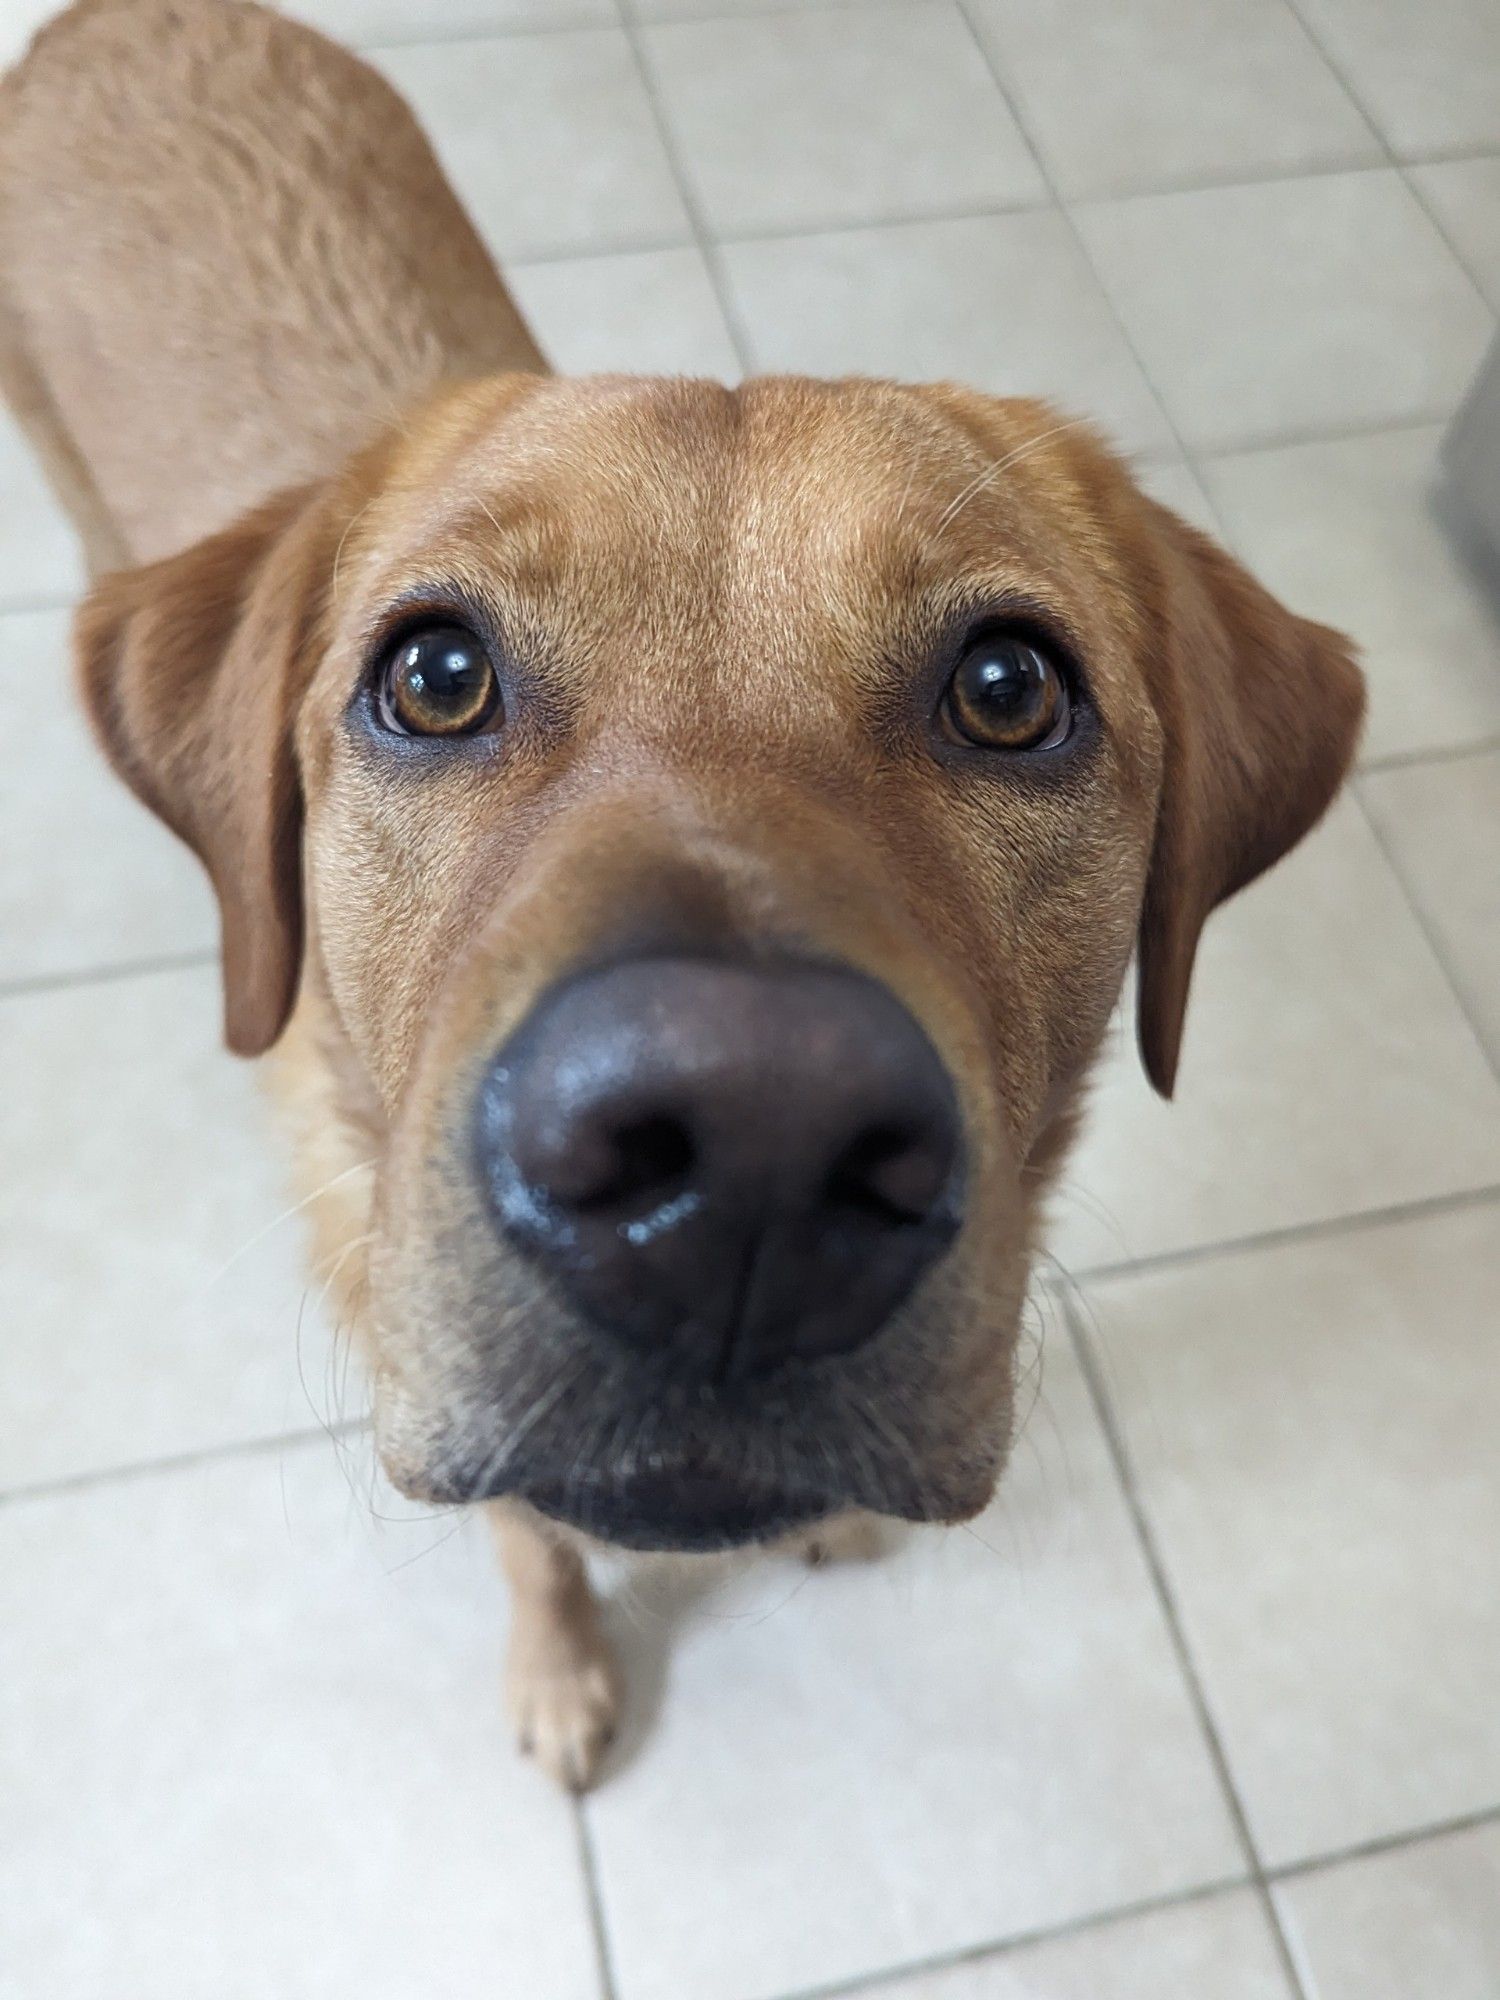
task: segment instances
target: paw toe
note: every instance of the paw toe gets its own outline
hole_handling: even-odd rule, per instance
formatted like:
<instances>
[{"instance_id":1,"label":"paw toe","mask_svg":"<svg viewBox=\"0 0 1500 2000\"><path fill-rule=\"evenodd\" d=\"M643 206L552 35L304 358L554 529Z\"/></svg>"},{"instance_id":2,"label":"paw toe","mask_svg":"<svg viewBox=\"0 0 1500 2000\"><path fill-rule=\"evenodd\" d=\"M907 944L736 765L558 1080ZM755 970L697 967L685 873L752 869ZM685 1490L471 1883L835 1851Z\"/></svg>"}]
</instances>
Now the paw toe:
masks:
<instances>
[{"instance_id":1,"label":"paw toe","mask_svg":"<svg viewBox=\"0 0 1500 2000\"><path fill-rule=\"evenodd\" d=\"M605 1663L593 1660L512 1675L509 1690L509 1704L520 1748L567 1790L585 1791L595 1780L618 1726L618 1695L613 1670Z\"/></svg>"}]
</instances>

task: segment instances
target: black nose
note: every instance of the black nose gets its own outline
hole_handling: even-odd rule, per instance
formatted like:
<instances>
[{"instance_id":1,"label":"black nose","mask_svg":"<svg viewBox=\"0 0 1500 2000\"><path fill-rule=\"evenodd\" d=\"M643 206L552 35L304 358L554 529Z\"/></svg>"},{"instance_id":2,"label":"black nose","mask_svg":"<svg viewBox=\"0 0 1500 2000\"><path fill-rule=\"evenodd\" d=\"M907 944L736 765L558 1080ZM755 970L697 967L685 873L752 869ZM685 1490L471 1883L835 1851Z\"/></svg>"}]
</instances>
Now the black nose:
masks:
<instances>
[{"instance_id":1,"label":"black nose","mask_svg":"<svg viewBox=\"0 0 1500 2000\"><path fill-rule=\"evenodd\" d=\"M625 962L577 979L547 995L498 1056L479 1093L477 1160L495 1215L506 1234L539 1260L593 1323L714 1380L760 1372L788 1359L852 1350L873 1334L951 1239L959 1224L959 1125L953 1084L930 1041L888 989L854 971L793 961L756 964L664 958Z\"/></svg>"}]
</instances>

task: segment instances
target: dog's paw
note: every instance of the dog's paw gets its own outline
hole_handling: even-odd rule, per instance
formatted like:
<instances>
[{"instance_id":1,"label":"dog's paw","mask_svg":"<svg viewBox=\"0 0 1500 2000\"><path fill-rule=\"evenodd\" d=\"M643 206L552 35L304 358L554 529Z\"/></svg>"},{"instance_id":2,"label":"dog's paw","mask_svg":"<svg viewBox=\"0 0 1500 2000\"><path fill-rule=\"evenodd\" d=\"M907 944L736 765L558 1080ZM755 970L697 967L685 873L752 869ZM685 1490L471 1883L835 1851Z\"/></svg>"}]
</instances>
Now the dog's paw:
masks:
<instances>
[{"instance_id":1,"label":"dog's paw","mask_svg":"<svg viewBox=\"0 0 1500 2000\"><path fill-rule=\"evenodd\" d=\"M810 1566L818 1567L834 1563L874 1561L886 1551L884 1531L878 1518L868 1513L852 1512L833 1517L806 1531L799 1540L798 1552Z\"/></svg>"},{"instance_id":2,"label":"dog's paw","mask_svg":"<svg viewBox=\"0 0 1500 2000\"><path fill-rule=\"evenodd\" d=\"M620 1702L619 1678L613 1659L601 1640L593 1650L555 1649L545 1659L537 1656L511 1660L506 1673L506 1704L521 1752L531 1757L562 1786L576 1794L591 1787L616 1733Z\"/></svg>"}]
</instances>

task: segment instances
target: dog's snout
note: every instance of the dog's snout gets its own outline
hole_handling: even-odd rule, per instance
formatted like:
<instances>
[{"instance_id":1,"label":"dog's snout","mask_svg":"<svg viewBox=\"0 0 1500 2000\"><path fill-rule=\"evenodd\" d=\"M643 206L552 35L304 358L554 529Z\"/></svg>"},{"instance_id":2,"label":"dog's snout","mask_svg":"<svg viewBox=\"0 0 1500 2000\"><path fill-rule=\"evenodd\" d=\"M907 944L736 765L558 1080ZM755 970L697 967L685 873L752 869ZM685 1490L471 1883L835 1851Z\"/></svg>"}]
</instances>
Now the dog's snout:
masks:
<instances>
[{"instance_id":1,"label":"dog's snout","mask_svg":"<svg viewBox=\"0 0 1500 2000\"><path fill-rule=\"evenodd\" d=\"M850 970L787 960L760 964L661 958L625 962L575 980L547 996L499 1054L479 1093L477 1164L501 1229L542 1264L592 1323L712 1379L759 1373L789 1359L850 1351L873 1334L950 1240L959 1223L961 1146L955 1091L939 1055L909 1012L880 984Z\"/></svg>"}]
</instances>

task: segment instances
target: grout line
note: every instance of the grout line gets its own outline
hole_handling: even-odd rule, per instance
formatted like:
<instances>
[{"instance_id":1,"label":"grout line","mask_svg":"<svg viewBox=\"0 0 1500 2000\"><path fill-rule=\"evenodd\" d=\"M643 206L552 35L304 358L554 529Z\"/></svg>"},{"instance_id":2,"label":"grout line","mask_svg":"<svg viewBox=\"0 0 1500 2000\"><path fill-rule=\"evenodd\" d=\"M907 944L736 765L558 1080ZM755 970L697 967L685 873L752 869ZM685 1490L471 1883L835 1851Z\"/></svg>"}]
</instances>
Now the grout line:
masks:
<instances>
[{"instance_id":1,"label":"grout line","mask_svg":"<svg viewBox=\"0 0 1500 2000\"><path fill-rule=\"evenodd\" d=\"M746 247L817 239L824 236L869 233L950 223L1050 215L1058 212L1059 203L1049 195L1042 199L1019 198L1013 202L994 200L975 205L937 205L891 214L839 219L821 219L782 227L718 232L712 238L715 249Z\"/></svg>"},{"instance_id":2,"label":"grout line","mask_svg":"<svg viewBox=\"0 0 1500 2000\"><path fill-rule=\"evenodd\" d=\"M1270 1929L1278 1958L1295 2000L1311 2000L1276 1904L1249 1819L1163 1559L1157 1547L1130 1455L1095 1353L1072 1296L1064 1293L1058 1303L1073 1351L1078 1359L1151 1580L1175 1656L1243 1853L1249 1865L1257 1898Z\"/></svg>"},{"instance_id":3,"label":"grout line","mask_svg":"<svg viewBox=\"0 0 1500 2000\"><path fill-rule=\"evenodd\" d=\"M635 237L608 243L592 243L585 247L574 245L552 245L503 258L502 275L549 267L560 263L601 260L606 258L657 255L695 248L695 241L690 232L675 231L668 235Z\"/></svg>"},{"instance_id":4,"label":"grout line","mask_svg":"<svg viewBox=\"0 0 1500 2000\"><path fill-rule=\"evenodd\" d=\"M1324 36L1316 30L1308 18L1301 0L1287 0L1288 5L1309 42L1372 132L1387 164L1399 171L1402 164L1387 137L1383 126L1350 76L1344 63L1335 57Z\"/></svg>"},{"instance_id":5,"label":"grout line","mask_svg":"<svg viewBox=\"0 0 1500 2000\"><path fill-rule=\"evenodd\" d=\"M1207 445L1192 448L1198 462L1206 466L1237 459L1273 455L1282 450L1399 434L1441 429L1448 414L1408 415L1375 424L1361 423L1319 429L1313 432L1296 432L1242 444Z\"/></svg>"},{"instance_id":6,"label":"grout line","mask_svg":"<svg viewBox=\"0 0 1500 2000\"><path fill-rule=\"evenodd\" d=\"M1209 516L1218 540L1227 552L1243 560L1242 554L1235 537L1230 531L1224 512L1204 472L1204 459L1187 452L1178 463L1186 469L1207 505ZM1144 466L1141 470L1149 472L1150 466ZM1136 483L1145 485L1143 478Z\"/></svg>"},{"instance_id":7,"label":"grout line","mask_svg":"<svg viewBox=\"0 0 1500 2000\"><path fill-rule=\"evenodd\" d=\"M600 2000L616 2000L619 1991L603 1904L597 1853L585 1799L575 1794L570 1799L573 1814L580 1868L582 1873L599 1985Z\"/></svg>"},{"instance_id":8,"label":"grout line","mask_svg":"<svg viewBox=\"0 0 1500 2000\"><path fill-rule=\"evenodd\" d=\"M1295 1881L1330 1868L1381 1856L1411 1846L1419 1846L1445 1837L1500 1824L1500 1803L1400 1832L1376 1836L1333 1852L1315 1855L1268 1867L1265 1874L1272 1884Z\"/></svg>"},{"instance_id":9,"label":"grout line","mask_svg":"<svg viewBox=\"0 0 1500 2000\"><path fill-rule=\"evenodd\" d=\"M875 1995L892 1983L927 1974L1000 1962L1021 1950L1095 1933L1131 1920L1215 1900L1258 1886L1249 1875L1224 1877L1189 1888L1098 1910L1082 1916L1008 1935L1001 1939L908 1961L779 1996L779 2000L858 2000L866 1994ZM1261 1873L1271 1889L1329 1869L1500 1823L1500 1803L1399 1832L1380 1836L1289 1862L1266 1866Z\"/></svg>"},{"instance_id":10,"label":"grout line","mask_svg":"<svg viewBox=\"0 0 1500 2000\"><path fill-rule=\"evenodd\" d=\"M1267 454L1298 447L1345 442L1387 435L1446 428L1459 406L1455 401L1371 423L1362 421L1334 423L1276 433L1255 433L1238 438L1184 446L1188 458L1210 465L1221 460Z\"/></svg>"},{"instance_id":11,"label":"grout line","mask_svg":"<svg viewBox=\"0 0 1500 2000\"><path fill-rule=\"evenodd\" d=\"M98 965L71 972L38 975L0 982L0 1002L57 992L213 965L218 957L217 951L209 946L192 951Z\"/></svg>"},{"instance_id":12,"label":"grout line","mask_svg":"<svg viewBox=\"0 0 1500 2000\"><path fill-rule=\"evenodd\" d=\"M1382 148L1378 134L1371 134L1378 155L1340 161L1321 161L1286 167L1266 165L1250 171L1238 170L1212 173L1176 180L1130 182L1059 197L1068 205L1078 207L1099 207L1160 197L1170 197L1372 173L1387 173L1394 163Z\"/></svg>"},{"instance_id":13,"label":"grout line","mask_svg":"<svg viewBox=\"0 0 1500 2000\"><path fill-rule=\"evenodd\" d=\"M1433 205L1405 162L1392 153L1391 164L1407 191L1439 238L1460 272L1471 286L1476 298L1493 320L1500 319L1500 315L1491 299L1488 287L1458 241L1450 232L1440 213Z\"/></svg>"},{"instance_id":14,"label":"grout line","mask_svg":"<svg viewBox=\"0 0 1500 2000\"><path fill-rule=\"evenodd\" d=\"M1500 144L1492 144L1478 148L1466 142L1459 142L1447 147L1435 146L1402 153L1391 148L1391 155L1405 171L1415 171L1422 168L1500 161Z\"/></svg>"},{"instance_id":15,"label":"grout line","mask_svg":"<svg viewBox=\"0 0 1500 2000\"><path fill-rule=\"evenodd\" d=\"M0 1507L73 1496L112 1484L298 1447L318 1441L328 1442L371 1430L368 1418L351 1418L281 1433L249 1438L126 1464L111 1466L0 1490Z\"/></svg>"},{"instance_id":16,"label":"grout line","mask_svg":"<svg viewBox=\"0 0 1500 2000\"><path fill-rule=\"evenodd\" d=\"M1232 1876L1214 1880L1179 1892L1169 1892L1023 1931L992 1942L986 1942L823 1983L780 1996L778 2000L860 2000L860 1996L876 1994L898 1980L998 1962L1024 1949L1089 1935L1119 1923L1173 1909L1193 1906L1253 1887L1249 1878Z\"/></svg>"},{"instance_id":17,"label":"grout line","mask_svg":"<svg viewBox=\"0 0 1500 2000\"><path fill-rule=\"evenodd\" d=\"M73 612L88 588L81 582L75 590L64 593L43 593L33 597L21 596L0 598L0 618L15 616L34 616L49 613Z\"/></svg>"},{"instance_id":18,"label":"grout line","mask_svg":"<svg viewBox=\"0 0 1500 2000\"><path fill-rule=\"evenodd\" d=\"M1410 171L1415 164L1434 164L1430 159L1411 163L1396 151L1373 108L1364 99L1341 60L1337 59L1326 41L1307 18L1303 0L1287 0L1290 8L1314 49L1372 131L1382 151L1387 167L1395 172L1493 319L1496 315L1486 289ZM1491 151L1444 156L1446 164L1461 159L1494 157Z\"/></svg>"},{"instance_id":19,"label":"grout line","mask_svg":"<svg viewBox=\"0 0 1500 2000\"><path fill-rule=\"evenodd\" d=\"M661 144L691 228L693 241L702 259L742 375L754 373L753 352L748 330L742 319L718 247L690 179L647 52L645 34L635 14L633 0L618 0L622 24Z\"/></svg>"},{"instance_id":20,"label":"grout line","mask_svg":"<svg viewBox=\"0 0 1500 2000\"><path fill-rule=\"evenodd\" d=\"M1465 744L1435 747L1430 749L1392 752L1360 762L1355 774L1357 778L1422 767L1426 765L1446 765L1491 755L1500 750L1500 732Z\"/></svg>"},{"instance_id":21,"label":"grout line","mask_svg":"<svg viewBox=\"0 0 1500 2000\"><path fill-rule=\"evenodd\" d=\"M1171 411L1162 396L1116 304L1113 295L1096 266L1070 207L1064 200L1040 146L1029 127L995 57L975 23L970 0L954 0L973 43L1015 125L1052 200L1102 298L1124 344L1182 457L1190 458L1189 448Z\"/></svg>"},{"instance_id":22,"label":"grout line","mask_svg":"<svg viewBox=\"0 0 1500 2000\"><path fill-rule=\"evenodd\" d=\"M1488 287L1462 247L1451 233L1438 210L1434 207L1406 164L1393 154L1390 159L1394 170L1470 285L1478 299L1493 319L1500 318L1490 296Z\"/></svg>"},{"instance_id":23,"label":"grout line","mask_svg":"<svg viewBox=\"0 0 1500 2000\"><path fill-rule=\"evenodd\" d=\"M878 11L915 13L932 10L936 0L772 0L772 4L739 9L717 8L648 16L645 24L654 28L711 25L768 20L804 15L813 7L822 15L869 15ZM631 11L635 0L617 0L623 14Z\"/></svg>"},{"instance_id":24,"label":"grout line","mask_svg":"<svg viewBox=\"0 0 1500 2000\"><path fill-rule=\"evenodd\" d=\"M513 42L534 38L552 39L574 34L619 32L618 0L612 0L611 14L605 19L574 14L548 20L497 20L491 23L467 24L448 29L420 26L347 43L358 53L365 56L432 46L452 46L481 41Z\"/></svg>"},{"instance_id":25,"label":"grout line","mask_svg":"<svg viewBox=\"0 0 1500 2000\"><path fill-rule=\"evenodd\" d=\"M1215 1261L1228 1256L1329 1239L1412 1220L1454 1213L1500 1201L1500 1183L1394 1203L1351 1213L1147 1255L1086 1267L1062 1275L1075 1288Z\"/></svg>"},{"instance_id":26,"label":"grout line","mask_svg":"<svg viewBox=\"0 0 1500 2000\"><path fill-rule=\"evenodd\" d=\"M586 245L551 244L503 258L504 272L569 261L655 253L697 247L709 258L726 249L812 240L829 235L871 234L899 228L1055 214L1059 205L1053 200L1020 199L1012 204L997 202L956 207L942 204L892 215L861 216L853 220L828 217L779 228L715 232L700 214L673 146L668 152L678 191L690 213L688 230Z\"/></svg>"},{"instance_id":27,"label":"grout line","mask_svg":"<svg viewBox=\"0 0 1500 2000\"><path fill-rule=\"evenodd\" d=\"M1408 881L1385 831L1365 799L1363 773L1355 774L1350 786L1361 814L1448 987L1451 996L1483 1059L1496 1081L1500 1083L1500 1059L1491 1054L1486 1036L1472 1011L1450 961L1446 947L1431 921L1413 885Z\"/></svg>"}]
</instances>

